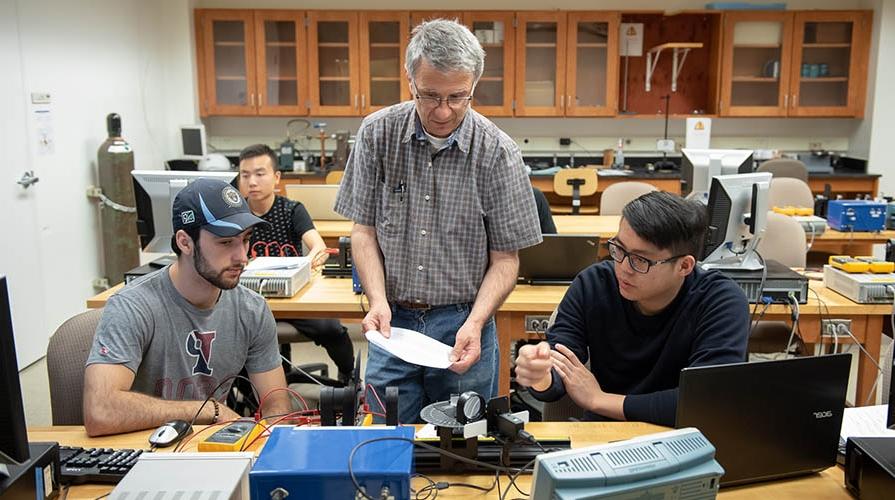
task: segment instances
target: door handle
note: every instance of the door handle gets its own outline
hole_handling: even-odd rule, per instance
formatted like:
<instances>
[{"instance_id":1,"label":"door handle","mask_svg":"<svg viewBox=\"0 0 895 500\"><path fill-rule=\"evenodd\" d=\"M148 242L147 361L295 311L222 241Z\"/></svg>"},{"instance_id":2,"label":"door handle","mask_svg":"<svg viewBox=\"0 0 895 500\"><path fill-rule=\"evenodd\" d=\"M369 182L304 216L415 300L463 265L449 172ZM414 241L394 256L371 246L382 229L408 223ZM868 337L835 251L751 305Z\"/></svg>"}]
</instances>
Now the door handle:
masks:
<instances>
[{"instance_id":1,"label":"door handle","mask_svg":"<svg viewBox=\"0 0 895 500\"><path fill-rule=\"evenodd\" d=\"M31 171L25 171L20 179L16 182L24 188L26 189L39 181L39 177L35 176L33 170Z\"/></svg>"}]
</instances>

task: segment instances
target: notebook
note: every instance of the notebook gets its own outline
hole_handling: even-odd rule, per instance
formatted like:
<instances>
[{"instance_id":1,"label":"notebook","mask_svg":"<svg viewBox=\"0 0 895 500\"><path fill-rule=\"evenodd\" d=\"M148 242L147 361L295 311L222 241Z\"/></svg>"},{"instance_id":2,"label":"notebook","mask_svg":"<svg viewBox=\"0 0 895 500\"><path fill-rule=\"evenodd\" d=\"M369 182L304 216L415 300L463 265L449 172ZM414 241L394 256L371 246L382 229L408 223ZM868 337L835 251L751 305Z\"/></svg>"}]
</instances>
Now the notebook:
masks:
<instances>
[{"instance_id":1,"label":"notebook","mask_svg":"<svg viewBox=\"0 0 895 500\"><path fill-rule=\"evenodd\" d=\"M769 361L688 368L681 370L676 427L697 427L716 448L716 458L726 472L721 479L721 487L816 472L835 465L849 377L850 353Z\"/></svg>"}]
</instances>

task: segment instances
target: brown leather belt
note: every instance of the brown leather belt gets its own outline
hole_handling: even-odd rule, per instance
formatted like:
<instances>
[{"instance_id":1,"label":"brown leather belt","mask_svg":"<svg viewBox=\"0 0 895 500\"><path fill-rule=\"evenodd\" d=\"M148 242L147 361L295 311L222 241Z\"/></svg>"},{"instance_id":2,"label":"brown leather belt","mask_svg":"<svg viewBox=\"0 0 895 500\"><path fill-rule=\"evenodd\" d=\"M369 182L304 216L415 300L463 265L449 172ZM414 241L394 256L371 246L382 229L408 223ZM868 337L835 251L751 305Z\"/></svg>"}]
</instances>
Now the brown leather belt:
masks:
<instances>
[{"instance_id":1,"label":"brown leather belt","mask_svg":"<svg viewBox=\"0 0 895 500\"><path fill-rule=\"evenodd\" d=\"M426 303L403 301L398 301L394 303L400 307L407 309L420 310L427 310L433 307Z\"/></svg>"}]
</instances>

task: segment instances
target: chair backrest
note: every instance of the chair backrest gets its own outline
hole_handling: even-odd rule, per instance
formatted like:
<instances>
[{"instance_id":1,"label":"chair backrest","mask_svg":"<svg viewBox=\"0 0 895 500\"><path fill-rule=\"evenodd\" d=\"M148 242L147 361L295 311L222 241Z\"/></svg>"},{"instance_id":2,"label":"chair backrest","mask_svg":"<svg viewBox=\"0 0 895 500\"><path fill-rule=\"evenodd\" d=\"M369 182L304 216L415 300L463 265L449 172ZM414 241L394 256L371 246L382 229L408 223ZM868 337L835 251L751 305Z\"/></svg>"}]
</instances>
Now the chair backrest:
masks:
<instances>
[{"instance_id":1,"label":"chair backrest","mask_svg":"<svg viewBox=\"0 0 895 500\"><path fill-rule=\"evenodd\" d=\"M814 196L810 188L806 182L793 178L780 178L774 177L771 181L768 195L769 203L769 207L775 207L792 206L814 208Z\"/></svg>"},{"instance_id":2,"label":"chair backrest","mask_svg":"<svg viewBox=\"0 0 895 500\"><path fill-rule=\"evenodd\" d=\"M589 196L595 194L597 190L598 181L598 177L595 169L587 167L580 168L560 169L554 176L554 192L556 195L569 197L573 195L573 186L567 182L573 179L580 179L585 181L580 187L579 192L580 196Z\"/></svg>"},{"instance_id":3,"label":"chair backrest","mask_svg":"<svg viewBox=\"0 0 895 500\"><path fill-rule=\"evenodd\" d=\"M651 184L634 181L626 181L609 185L603 192L600 199L600 215L621 215L623 207L631 201L644 194L657 190L657 188Z\"/></svg>"},{"instance_id":4,"label":"chair backrest","mask_svg":"<svg viewBox=\"0 0 895 500\"><path fill-rule=\"evenodd\" d=\"M340 184L342 178L344 174L344 170L334 170L327 173L324 180L325 184L333 185L334 184Z\"/></svg>"},{"instance_id":5,"label":"chair backrest","mask_svg":"<svg viewBox=\"0 0 895 500\"><path fill-rule=\"evenodd\" d=\"M96 328L102 314L102 308L83 312L69 319L59 326L49 341L47 352L47 364L53 425L83 425L83 408L82 403L85 365L93 340Z\"/></svg>"},{"instance_id":6,"label":"chair backrest","mask_svg":"<svg viewBox=\"0 0 895 500\"><path fill-rule=\"evenodd\" d=\"M808 182L808 170L804 163L799 160L791 159L781 158L766 161L760 164L756 171L763 172L771 172L775 178L795 178L801 180L806 183Z\"/></svg>"},{"instance_id":7,"label":"chair backrest","mask_svg":"<svg viewBox=\"0 0 895 500\"><path fill-rule=\"evenodd\" d=\"M805 267L807 250L805 233L801 224L790 216L780 214L773 212L768 212L766 230L757 247L758 251L764 259L775 260L788 267Z\"/></svg>"}]
</instances>

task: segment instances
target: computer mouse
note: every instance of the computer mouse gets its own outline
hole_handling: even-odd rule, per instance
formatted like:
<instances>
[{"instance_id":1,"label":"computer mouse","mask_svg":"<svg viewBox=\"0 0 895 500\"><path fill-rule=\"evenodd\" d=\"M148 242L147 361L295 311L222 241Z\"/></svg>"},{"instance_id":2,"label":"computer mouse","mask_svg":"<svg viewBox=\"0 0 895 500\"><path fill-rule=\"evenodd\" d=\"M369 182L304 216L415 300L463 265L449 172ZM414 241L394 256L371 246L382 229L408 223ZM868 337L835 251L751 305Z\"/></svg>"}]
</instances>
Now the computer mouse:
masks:
<instances>
[{"instance_id":1,"label":"computer mouse","mask_svg":"<svg viewBox=\"0 0 895 500\"><path fill-rule=\"evenodd\" d=\"M163 424L152 433L149 438L149 443L155 447L164 448L175 444L180 441L183 437L192 432L192 428L189 422L182 420L173 420Z\"/></svg>"}]
</instances>

